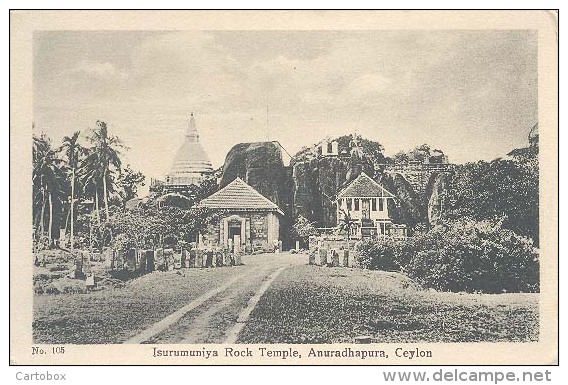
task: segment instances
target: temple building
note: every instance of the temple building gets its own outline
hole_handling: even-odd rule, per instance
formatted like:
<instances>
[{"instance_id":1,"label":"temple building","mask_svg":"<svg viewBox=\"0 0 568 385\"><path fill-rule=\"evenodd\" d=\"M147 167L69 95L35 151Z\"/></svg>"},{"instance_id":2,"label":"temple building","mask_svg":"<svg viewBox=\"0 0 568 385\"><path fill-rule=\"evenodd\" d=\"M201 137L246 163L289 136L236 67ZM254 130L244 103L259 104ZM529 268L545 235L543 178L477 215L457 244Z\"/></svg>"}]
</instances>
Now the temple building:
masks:
<instances>
[{"instance_id":1,"label":"temple building","mask_svg":"<svg viewBox=\"0 0 568 385\"><path fill-rule=\"evenodd\" d=\"M235 251L251 252L256 251L272 251L278 247L280 228L280 219L284 214L279 207L238 177L225 187L201 201L197 206L214 210L220 213L219 220L214 225L210 226L206 234L200 236L199 242L201 246L210 247L223 247Z\"/></svg>"},{"instance_id":2,"label":"temple building","mask_svg":"<svg viewBox=\"0 0 568 385\"><path fill-rule=\"evenodd\" d=\"M381 236L404 237L407 235L406 226L401 224L394 224L389 215L388 206L388 201L396 198L395 196L364 173L362 173L346 187L338 193L336 203L337 210L338 226L344 220L346 216L349 216L353 222L351 229L351 237L356 239L367 238L375 238Z\"/></svg>"},{"instance_id":3,"label":"temple building","mask_svg":"<svg viewBox=\"0 0 568 385\"><path fill-rule=\"evenodd\" d=\"M186 131L184 140L181 146L176 153L171 170L165 177L164 185L170 190L182 189L187 186L199 184L204 178L213 173L213 168L207 154L199 141L199 135L197 130L193 113L191 113L190 120Z\"/></svg>"}]
</instances>

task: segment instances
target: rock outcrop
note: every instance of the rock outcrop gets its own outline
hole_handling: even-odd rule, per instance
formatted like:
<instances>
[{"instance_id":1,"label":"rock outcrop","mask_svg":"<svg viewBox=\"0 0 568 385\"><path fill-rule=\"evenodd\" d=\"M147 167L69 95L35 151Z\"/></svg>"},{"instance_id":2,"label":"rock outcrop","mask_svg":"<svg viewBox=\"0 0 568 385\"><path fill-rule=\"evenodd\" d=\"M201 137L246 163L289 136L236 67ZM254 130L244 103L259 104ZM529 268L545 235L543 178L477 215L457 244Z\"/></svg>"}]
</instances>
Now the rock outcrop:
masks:
<instances>
[{"instance_id":1,"label":"rock outcrop","mask_svg":"<svg viewBox=\"0 0 568 385\"><path fill-rule=\"evenodd\" d=\"M282 239L289 241L289 231L295 218L301 215L319 227L335 227L337 223L335 201L337 193L360 174L364 172L380 183L398 198L390 203L389 210L395 223L406 224L411 230L417 225L431 223L439 217L440 207L440 198L444 188L441 175L434 167L413 168L409 181L407 169L399 172L392 167L385 167L378 164L382 156L376 154L383 150L378 143L366 141L367 147L375 151L367 154L365 146L361 147L359 152L341 151L338 156L323 156L315 150L306 147L293 158L288 168L282 162L282 149L278 142L241 143L234 146L227 155L221 176L219 188L223 188L238 176L282 209L286 216L281 223Z\"/></svg>"},{"instance_id":2,"label":"rock outcrop","mask_svg":"<svg viewBox=\"0 0 568 385\"><path fill-rule=\"evenodd\" d=\"M288 233L294 217L293 203L294 185L291 168L285 167L282 156L282 148L278 142L255 142L253 143L241 143L232 147L226 157L219 183L219 189L223 188L235 179L239 177L264 196L279 206L286 216L280 220L281 238L286 244L290 241Z\"/></svg>"}]
</instances>

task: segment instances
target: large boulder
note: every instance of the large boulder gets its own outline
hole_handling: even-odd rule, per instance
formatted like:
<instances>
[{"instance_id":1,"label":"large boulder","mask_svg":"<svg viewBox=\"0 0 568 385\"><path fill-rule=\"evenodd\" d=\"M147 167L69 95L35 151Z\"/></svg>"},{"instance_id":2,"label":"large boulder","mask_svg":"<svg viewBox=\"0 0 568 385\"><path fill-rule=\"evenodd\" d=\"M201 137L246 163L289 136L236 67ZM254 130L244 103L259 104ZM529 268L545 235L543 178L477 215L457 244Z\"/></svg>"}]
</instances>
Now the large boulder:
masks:
<instances>
[{"instance_id":1,"label":"large boulder","mask_svg":"<svg viewBox=\"0 0 568 385\"><path fill-rule=\"evenodd\" d=\"M264 196L279 206L285 215L280 221L281 238L289 248L288 235L293 216L293 205L294 185L291 169L284 166L282 148L278 142L255 142L253 143L241 143L233 146L227 155L224 163L219 185L220 190L238 177L243 180Z\"/></svg>"},{"instance_id":2,"label":"large boulder","mask_svg":"<svg viewBox=\"0 0 568 385\"><path fill-rule=\"evenodd\" d=\"M406 180L404 176L398 173L384 174L380 182L387 190L395 195L398 198L394 200L389 200L389 213L394 222L405 224L411 228L420 223L424 223L426 218L426 207L425 203L415 191L411 184Z\"/></svg>"}]
</instances>

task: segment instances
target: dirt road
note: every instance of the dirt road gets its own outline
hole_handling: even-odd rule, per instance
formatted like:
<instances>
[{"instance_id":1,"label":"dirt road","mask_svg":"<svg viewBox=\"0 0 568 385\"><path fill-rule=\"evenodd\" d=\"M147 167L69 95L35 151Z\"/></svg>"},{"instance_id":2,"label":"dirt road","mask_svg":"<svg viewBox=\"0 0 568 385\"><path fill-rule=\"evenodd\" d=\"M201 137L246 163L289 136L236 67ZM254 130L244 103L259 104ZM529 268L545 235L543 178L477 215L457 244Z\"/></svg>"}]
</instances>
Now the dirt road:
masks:
<instances>
[{"instance_id":1,"label":"dirt road","mask_svg":"<svg viewBox=\"0 0 568 385\"><path fill-rule=\"evenodd\" d=\"M140 333L128 339L125 343L233 343L238 342L238 335L261 296L275 278L286 268L294 265L305 264L307 260L304 255L284 254L268 254L249 256L243 258L244 265L236 267L225 267L231 269L239 269L238 273L229 280L221 282L213 289L181 307L175 312L171 314L165 314L163 319L153 324Z\"/></svg>"}]
</instances>

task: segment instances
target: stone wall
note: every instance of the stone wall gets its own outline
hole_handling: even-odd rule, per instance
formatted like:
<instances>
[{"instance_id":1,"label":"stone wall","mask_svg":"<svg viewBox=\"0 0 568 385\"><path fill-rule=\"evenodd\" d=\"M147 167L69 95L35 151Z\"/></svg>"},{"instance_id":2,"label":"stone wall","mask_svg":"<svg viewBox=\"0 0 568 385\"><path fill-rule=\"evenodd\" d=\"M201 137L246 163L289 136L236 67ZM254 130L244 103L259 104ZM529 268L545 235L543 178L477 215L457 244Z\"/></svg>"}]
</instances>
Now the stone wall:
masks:
<instances>
[{"instance_id":1,"label":"stone wall","mask_svg":"<svg viewBox=\"0 0 568 385\"><path fill-rule=\"evenodd\" d=\"M423 198L426 198L427 188L433 176L441 173L450 172L454 165L448 164L410 163L412 164L389 164L384 166L384 172L388 174L398 174L404 177L410 184L413 188L416 194Z\"/></svg>"}]
</instances>

